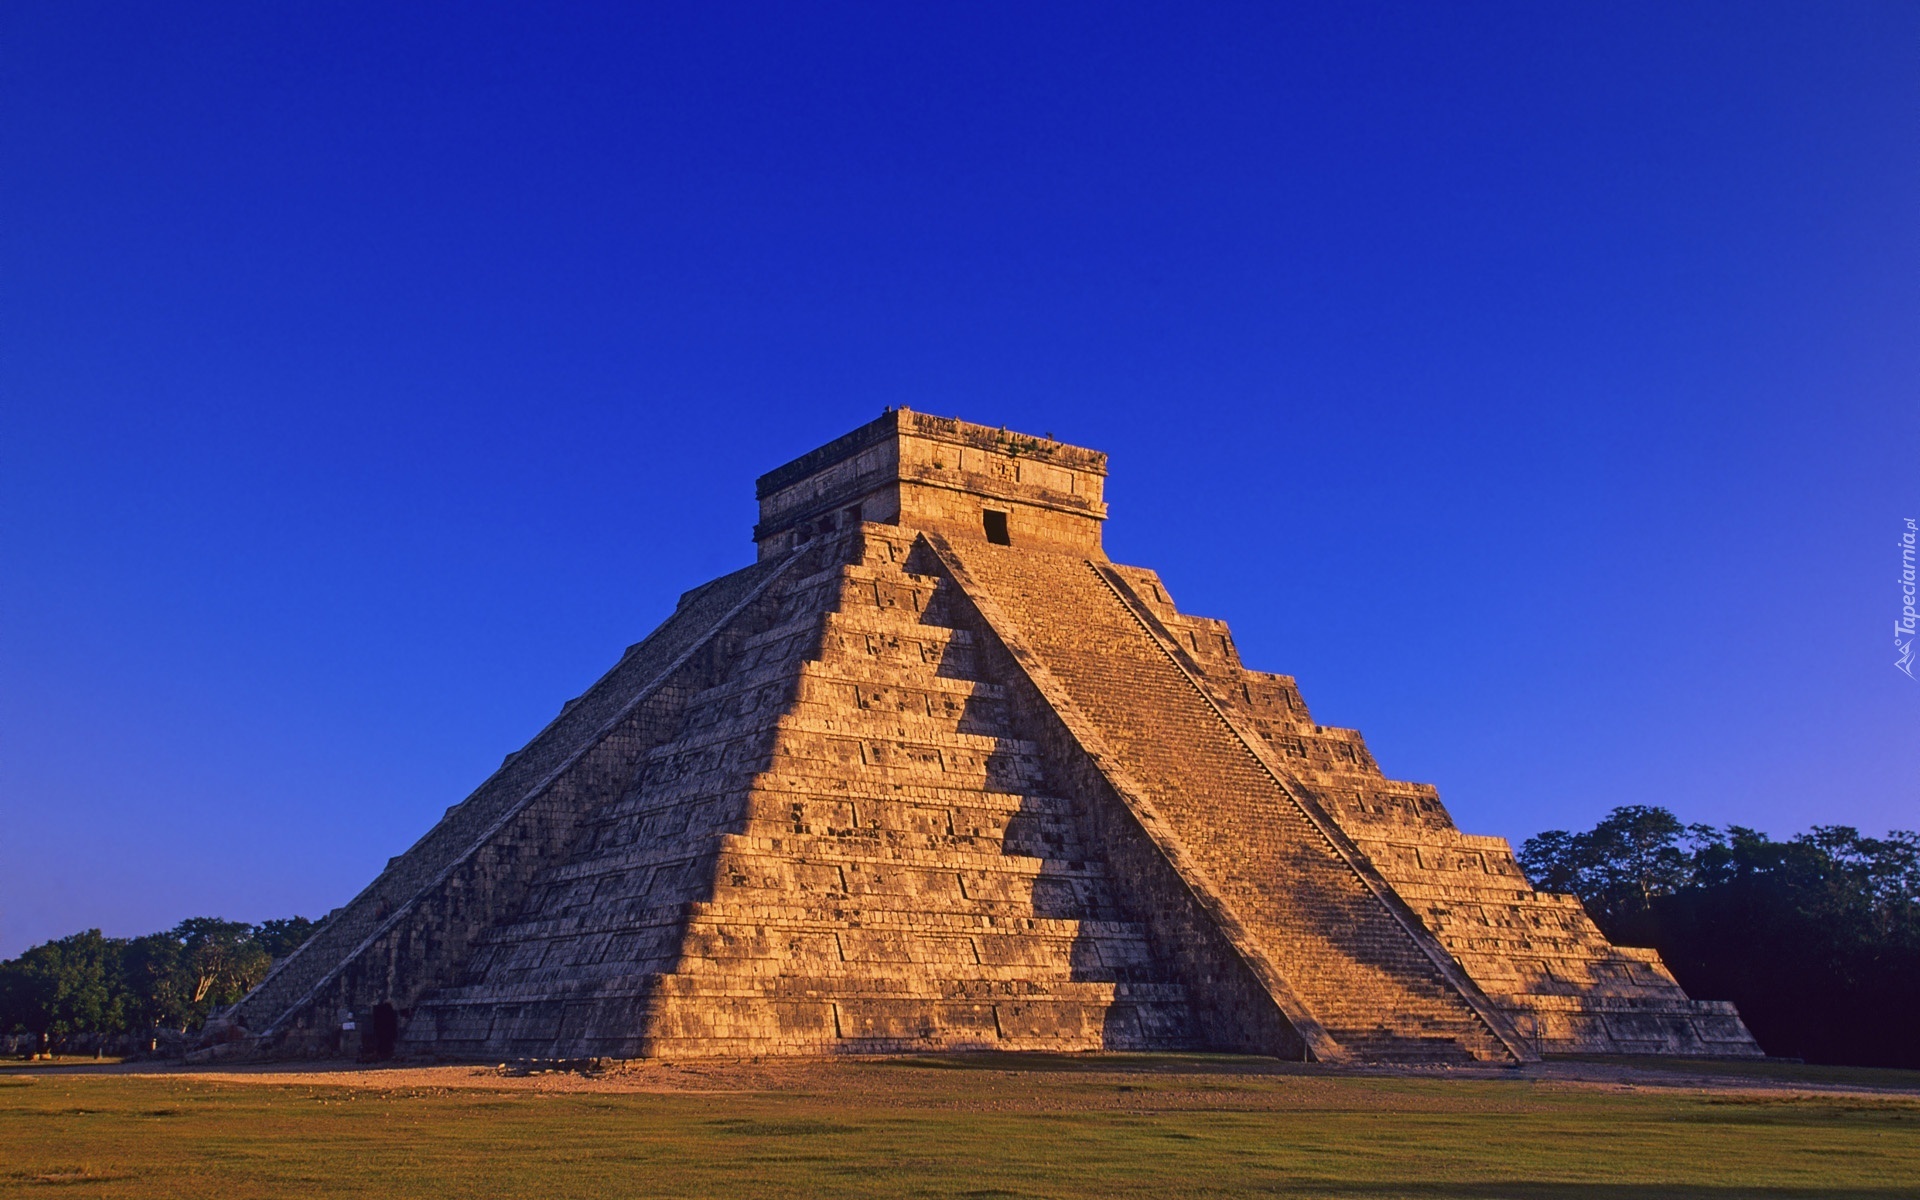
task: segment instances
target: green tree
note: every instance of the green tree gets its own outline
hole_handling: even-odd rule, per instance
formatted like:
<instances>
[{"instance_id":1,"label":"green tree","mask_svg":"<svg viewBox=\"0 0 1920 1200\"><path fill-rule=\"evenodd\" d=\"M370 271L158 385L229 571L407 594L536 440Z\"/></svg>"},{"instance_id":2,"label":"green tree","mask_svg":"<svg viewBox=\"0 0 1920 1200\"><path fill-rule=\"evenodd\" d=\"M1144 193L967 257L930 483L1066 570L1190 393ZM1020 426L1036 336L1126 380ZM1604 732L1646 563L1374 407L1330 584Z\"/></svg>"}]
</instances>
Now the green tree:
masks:
<instances>
[{"instance_id":1,"label":"green tree","mask_svg":"<svg viewBox=\"0 0 1920 1200\"><path fill-rule=\"evenodd\" d=\"M127 1016L129 1028L142 1030L161 1028L184 1030L190 1027L194 1017L193 986L188 979L181 940L171 933L163 932L132 939L123 953L122 966L124 985L128 997Z\"/></svg>"},{"instance_id":2,"label":"green tree","mask_svg":"<svg viewBox=\"0 0 1920 1200\"><path fill-rule=\"evenodd\" d=\"M254 935L253 925L214 918L189 918L169 932L180 946L180 957L173 984L176 994L185 995L191 1024L202 1024L213 1011L236 1002L264 977L271 964L271 956Z\"/></svg>"},{"instance_id":3,"label":"green tree","mask_svg":"<svg viewBox=\"0 0 1920 1200\"><path fill-rule=\"evenodd\" d=\"M1 968L0 996L6 1007L1 1017L9 1031L33 1033L56 1043L70 1034L119 1032L125 1028L125 996L121 981L121 956L126 943L119 939L108 939L97 928L33 947Z\"/></svg>"},{"instance_id":4,"label":"green tree","mask_svg":"<svg viewBox=\"0 0 1920 1200\"><path fill-rule=\"evenodd\" d=\"M253 937L275 962L285 958L306 941L314 929L315 921L302 917L296 917L268 920L253 928Z\"/></svg>"},{"instance_id":5,"label":"green tree","mask_svg":"<svg viewBox=\"0 0 1920 1200\"><path fill-rule=\"evenodd\" d=\"M1517 857L1539 887L1578 895L1603 927L1643 923L1657 899L1680 891L1693 880L1698 851L1720 839L1713 827L1682 824L1667 808L1633 805L1616 807L1591 830L1580 834L1552 829L1526 841Z\"/></svg>"},{"instance_id":6,"label":"green tree","mask_svg":"<svg viewBox=\"0 0 1920 1200\"><path fill-rule=\"evenodd\" d=\"M185 919L170 930L131 939L110 939L96 929L32 947L16 959L0 962L0 1032L30 1032L56 1040L74 1033L114 1033L164 1028L188 1031L204 1023L215 1011L239 1000L266 975L274 960L290 953L310 935L315 922L296 916L253 925L207 917Z\"/></svg>"},{"instance_id":7,"label":"green tree","mask_svg":"<svg viewBox=\"0 0 1920 1200\"><path fill-rule=\"evenodd\" d=\"M1910 1016L1920 1009L1920 835L1898 830L1876 839L1847 826L1820 826L1783 842L1751 828L1684 826L1664 809L1631 806L1616 809L1588 832L1549 831L1527 841L1518 857L1539 886L1577 894L1605 934L1617 943L1655 947L1686 989L1697 997L1732 1000L1768 1052L1840 1064L1920 1066L1920 1030Z\"/></svg>"}]
</instances>

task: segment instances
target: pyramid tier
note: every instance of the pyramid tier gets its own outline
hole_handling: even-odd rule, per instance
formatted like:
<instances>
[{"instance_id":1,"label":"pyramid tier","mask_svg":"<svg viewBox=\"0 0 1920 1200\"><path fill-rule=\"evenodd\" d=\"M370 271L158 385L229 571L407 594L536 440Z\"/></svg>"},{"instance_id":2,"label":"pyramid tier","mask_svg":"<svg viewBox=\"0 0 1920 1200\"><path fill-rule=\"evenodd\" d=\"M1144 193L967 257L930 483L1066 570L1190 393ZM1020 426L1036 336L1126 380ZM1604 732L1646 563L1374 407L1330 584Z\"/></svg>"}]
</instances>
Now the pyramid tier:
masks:
<instances>
[{"instance_id":1,"label":"pyramid tier","mask_svg":"<svg viewBox=\"0 0 1920 1200\"><path fill-rule=\"evenodd\" d=\"M725 1054L979 1047L1073 1049L1195 1046L1184 986L1166 972L1142 924L1128 918L1111 873L1082 835L1079 803L1050 793L1039 747L1011 730L1002 688L980 677L973 632L942 623L938 581L904 571L908 546L869 527L847 545L848 562L796 576L777 598L766 627L740 636L729 670L687 699L679 730L641 756L634 786L600 808L569 860L542 873L521 911L483 936L459 982L425 996L407 1032L409 1043L450 1053Z\"/></svg>"}]
</instances>

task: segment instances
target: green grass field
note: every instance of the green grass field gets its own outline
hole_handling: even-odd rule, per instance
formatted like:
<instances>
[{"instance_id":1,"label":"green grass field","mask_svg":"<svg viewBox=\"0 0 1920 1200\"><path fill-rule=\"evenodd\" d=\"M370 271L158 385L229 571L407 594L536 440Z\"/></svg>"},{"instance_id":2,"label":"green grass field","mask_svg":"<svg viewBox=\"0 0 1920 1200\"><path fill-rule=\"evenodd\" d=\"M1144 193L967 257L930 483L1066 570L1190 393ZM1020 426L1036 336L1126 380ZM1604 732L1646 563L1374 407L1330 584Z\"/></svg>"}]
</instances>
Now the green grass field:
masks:
<instances>
[{"instance_id":1,"label":"green grass field","mask_svg":"<svg viewBox=\"0 0 1920 1200\"><path fill-rule=\"evenodd\" d=\"M1229 1059L993 1059L645 1069L598 1080L566 1076L507 1077L468 1068L267 1077L275 1082L11 1070L0 1073L0 1194L154 1197L431 1196L537 1197L1209 1196L1625 1199L1631 1197L1920 1197L1920 1096L1700 1090L1574 1082L1559 1077L1461 1078L1340 1075Z\"/></svg>"}]
</instances>

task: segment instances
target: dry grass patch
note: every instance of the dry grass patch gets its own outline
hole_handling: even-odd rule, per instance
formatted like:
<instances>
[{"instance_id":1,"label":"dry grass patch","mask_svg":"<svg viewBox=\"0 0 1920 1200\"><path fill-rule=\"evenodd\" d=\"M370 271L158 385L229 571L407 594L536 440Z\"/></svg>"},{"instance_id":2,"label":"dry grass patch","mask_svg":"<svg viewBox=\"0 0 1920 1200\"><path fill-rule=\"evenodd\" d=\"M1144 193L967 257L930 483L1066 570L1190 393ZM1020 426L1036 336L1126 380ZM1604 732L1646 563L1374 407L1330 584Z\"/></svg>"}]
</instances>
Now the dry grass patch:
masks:
<instances>
[{"instance_id":1,"label":"dry grass patch","mask_svg":"<svg viewBox=\"0 0 1920 1200\"><path fill-rule=\"evenodd\" d=\"M1482 1078L1339 1075L1248 1060L1145 1057L643 1067L602 1077L510 1077L474 1068L228 1077L188 1074L14 1074L0 1085L0 1194L166 1197L240 1196L739 1197L1146 1197L1260 1195L1284 1197L1551 1198L1913 1197L1920 1174L1920 1102L1912 1096L1639 1088L1521 1076Z\"/></svg>"}]
</instances>

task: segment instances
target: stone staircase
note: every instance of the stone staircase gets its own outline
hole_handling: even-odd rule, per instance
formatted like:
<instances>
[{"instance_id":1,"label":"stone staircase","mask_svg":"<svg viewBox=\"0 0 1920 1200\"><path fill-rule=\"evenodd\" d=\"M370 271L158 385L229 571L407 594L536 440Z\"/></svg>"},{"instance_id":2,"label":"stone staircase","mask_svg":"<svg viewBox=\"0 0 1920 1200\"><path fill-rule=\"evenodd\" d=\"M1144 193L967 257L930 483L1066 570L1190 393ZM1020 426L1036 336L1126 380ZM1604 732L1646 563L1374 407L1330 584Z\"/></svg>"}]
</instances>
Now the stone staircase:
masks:
<instances>
[{"instance_id":1,"label":"stone staircase","mask_svg":"<svg viewBox=\"0 0 1920 1200\"><path fill-rule=\"evenodd\" d=\"M572 858L541 873L518 912L480 936L461 979L423 997L405 1033L408 1048L455 1054L590 1056L836 1053L946 1049L1176 1049L1196 1046L1185 990L1158 964L1144 927L1127 919L1106 866L1083 838L1076 803L1049 793L1037 747L1013 735L1000 687L982 677L972 633L949 622L933 580L905 570L912 533L868 524L847 535L841 561L782 582L768 627L741 637L719 682L688 699L677 735L645 754L634 787L596 813Z\"/></svg>"},{"instance_id":2,"label":"stone staircase","mask_svg":"<svg viewBox=\"0 0 1920 1200\"><path fill-rule=\"evenodd\" d=\"M1298 998L1345 1054L1361 1059L1402 1062L1512 1061L1517 1054L1417 939L1425 934L1398 918L1295 797L1283 787L1095 567L1084 558L956 540L940 544L958 562L965 577L1014 628L1006 632L1024 644L1117 757L1211 882L1218 900L1256 940Z\"/></svg>"}]
</instances>

